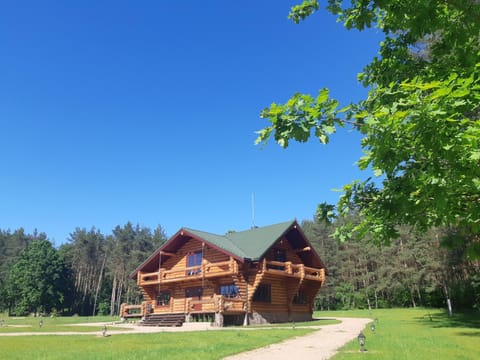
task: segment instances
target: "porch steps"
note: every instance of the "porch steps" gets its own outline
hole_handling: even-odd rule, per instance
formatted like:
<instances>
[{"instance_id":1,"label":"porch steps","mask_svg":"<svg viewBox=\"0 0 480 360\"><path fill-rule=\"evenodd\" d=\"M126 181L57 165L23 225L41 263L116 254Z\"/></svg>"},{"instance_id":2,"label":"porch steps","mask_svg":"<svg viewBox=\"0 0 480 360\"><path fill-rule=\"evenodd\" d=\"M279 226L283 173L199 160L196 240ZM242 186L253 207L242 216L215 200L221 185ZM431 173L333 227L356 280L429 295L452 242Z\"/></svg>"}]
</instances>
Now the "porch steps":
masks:
<instances>
[{"instance_id":1,"label":"porch steps","mask_svg":"<svg viewBox=\"0 0 480 360\"><path fill-rule=\"evenodd\" d=\"M142 326L154 326L177 327L182 326L185 321L185 314L180 313L178 314L151 314L147 315L145 319L141 323Z\"/></svg>"}]
</instances>

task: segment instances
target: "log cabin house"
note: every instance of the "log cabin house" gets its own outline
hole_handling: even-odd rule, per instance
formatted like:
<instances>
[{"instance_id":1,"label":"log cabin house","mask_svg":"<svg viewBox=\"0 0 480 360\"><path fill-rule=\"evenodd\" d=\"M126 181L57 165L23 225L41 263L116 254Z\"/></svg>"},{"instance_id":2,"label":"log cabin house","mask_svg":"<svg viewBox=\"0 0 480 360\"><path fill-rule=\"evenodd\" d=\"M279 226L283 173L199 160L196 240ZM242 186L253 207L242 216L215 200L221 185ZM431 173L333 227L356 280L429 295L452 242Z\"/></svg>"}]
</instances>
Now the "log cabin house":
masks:
<instances>
[{"instance_id":1,"label":"log cabin house","mask_svg":"<svg viewBox=\"0 0 480 360\"><path fill-rule=\"evenodd\" d=\"M187 228L182 228L157 250L131 274L131 278L135 279L143 294L143 302L139 308L144 324L161 325L163 319L181 319L174 325L180 325L185 321L194 321L198 319L209 319L217 326L228 324L267 323L311 320L316 295L325 281L325 266L311 245L296 220L258 228L240 232L230 232L225 235L219 235ZM121 316L128 317L132 306L122 305ZM149 323L149 318L158 320Z\"/></svg>"}]
</instances>

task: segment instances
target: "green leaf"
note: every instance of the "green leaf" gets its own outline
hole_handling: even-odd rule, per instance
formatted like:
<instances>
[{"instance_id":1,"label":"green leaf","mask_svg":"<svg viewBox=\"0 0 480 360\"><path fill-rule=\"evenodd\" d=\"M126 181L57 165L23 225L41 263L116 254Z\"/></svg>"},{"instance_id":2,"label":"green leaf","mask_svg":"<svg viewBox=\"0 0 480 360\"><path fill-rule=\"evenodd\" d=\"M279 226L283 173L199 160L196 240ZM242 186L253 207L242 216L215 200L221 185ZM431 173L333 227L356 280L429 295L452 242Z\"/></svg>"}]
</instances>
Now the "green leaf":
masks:
<instances>
[{"instance_id":1,"label":"green leaf","mask_svg":"<svg viewBox=\"0 0 480 360\"><path fill-rule=\"evenodd\" d=\"M326 132L324 133L330 134L334 133L336 130L335 126L327 125L322 125L323 132L324 131Z\"/></svg>"},{"instance_id":2,"label":"green leaf","mask_svg":"<svg viewBox=\"0 0 480 360\"><path fill-rule=\"evenodd\" d=\"M321 89L317 98L317 103L320 104L321 104L328 100L329 96L329 90L325 88L323 89Z\"/></svg>"},{"instance_id":3,"label":"green leaf","mask_svg":"<svg viewBox=\"0 0 480 360\"><path fill-rule=\"evenodd\" d=\"M472 152L470 156L470 159L476 161L480 160L480 151L477 150L477 151Z\"/></svg>"}]
</instances>

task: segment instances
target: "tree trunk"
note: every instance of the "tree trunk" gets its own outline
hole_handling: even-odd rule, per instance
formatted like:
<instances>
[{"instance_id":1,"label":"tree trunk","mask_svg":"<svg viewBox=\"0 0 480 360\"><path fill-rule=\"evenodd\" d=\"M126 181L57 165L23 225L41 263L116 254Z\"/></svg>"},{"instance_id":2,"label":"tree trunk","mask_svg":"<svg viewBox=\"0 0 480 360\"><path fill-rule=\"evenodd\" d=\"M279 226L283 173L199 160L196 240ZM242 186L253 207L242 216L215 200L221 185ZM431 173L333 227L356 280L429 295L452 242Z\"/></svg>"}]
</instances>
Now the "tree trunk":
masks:
<instances>
[{"instance_id":1,"label":"tree trunk","mask_svg":"<svg viewBox=\"0 0 480 360\"><path fill-rule=\"evenodd\" d=\"M101 268L99 274L96 289L94 297L94 303L93 307L92 316L94 316L96 315L96 311L98 296L100 291L103 278L103 274L107 256L105 253Z\"/></svg>"},{"instance_id":2,"label":"tree trunk","mask_svg":"<svg viewBox=\"0 0 480 360\"><path fill-rule=\"evenodd\" d=\"M452 316L453 314L451 299L450 300L448 289L446 285L444 283L443 290L444 288L444 293L446 300L449 316Z\"/></svg>"},{"instance_id":3,"label":"tree trunk","mask_svg":"<svg viewBox=\"0 0 480 360\"><path fill-rule=\"evenodd\" d=\"M414 290L411 288L410 290L411 300L413 308L416 308L416 303L414 297Z\"/></svg>"},{"instance_id":4,"label":"tree trunk","mask_svg":"<svg viewBox=\"0 0 480 360\"><path fill-rule=\"evenodd\" d=\"M117 285L117 274L115 271L112 285L111 299L110 306L110 316L112 316L114 315L115 307L116 291Z\"/></svg>"}]
</instances>

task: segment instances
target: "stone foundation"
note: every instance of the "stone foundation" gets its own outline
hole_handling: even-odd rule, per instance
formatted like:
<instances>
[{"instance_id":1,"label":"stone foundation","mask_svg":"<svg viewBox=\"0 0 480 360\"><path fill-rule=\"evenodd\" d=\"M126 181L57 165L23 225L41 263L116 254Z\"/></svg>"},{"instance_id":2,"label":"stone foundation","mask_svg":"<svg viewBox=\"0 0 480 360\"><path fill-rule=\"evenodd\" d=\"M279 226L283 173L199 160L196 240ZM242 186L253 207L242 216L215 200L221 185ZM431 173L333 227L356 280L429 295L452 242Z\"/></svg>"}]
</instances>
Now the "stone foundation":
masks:
<instances>
[{"instance_id":1,"label":"stone foundation","mask_svg":"<svg viewBox=\"0 0 480 360\"><path fill-rule=\"evenodd\" d=\"M283 313L272 312L268 312L259 313L256 312L249 314L249 324L261 324L278 323L297 322L312 321L312 314L308 313L290 313L290 314L282 312Z\"/></svg>"}]
</instances>

